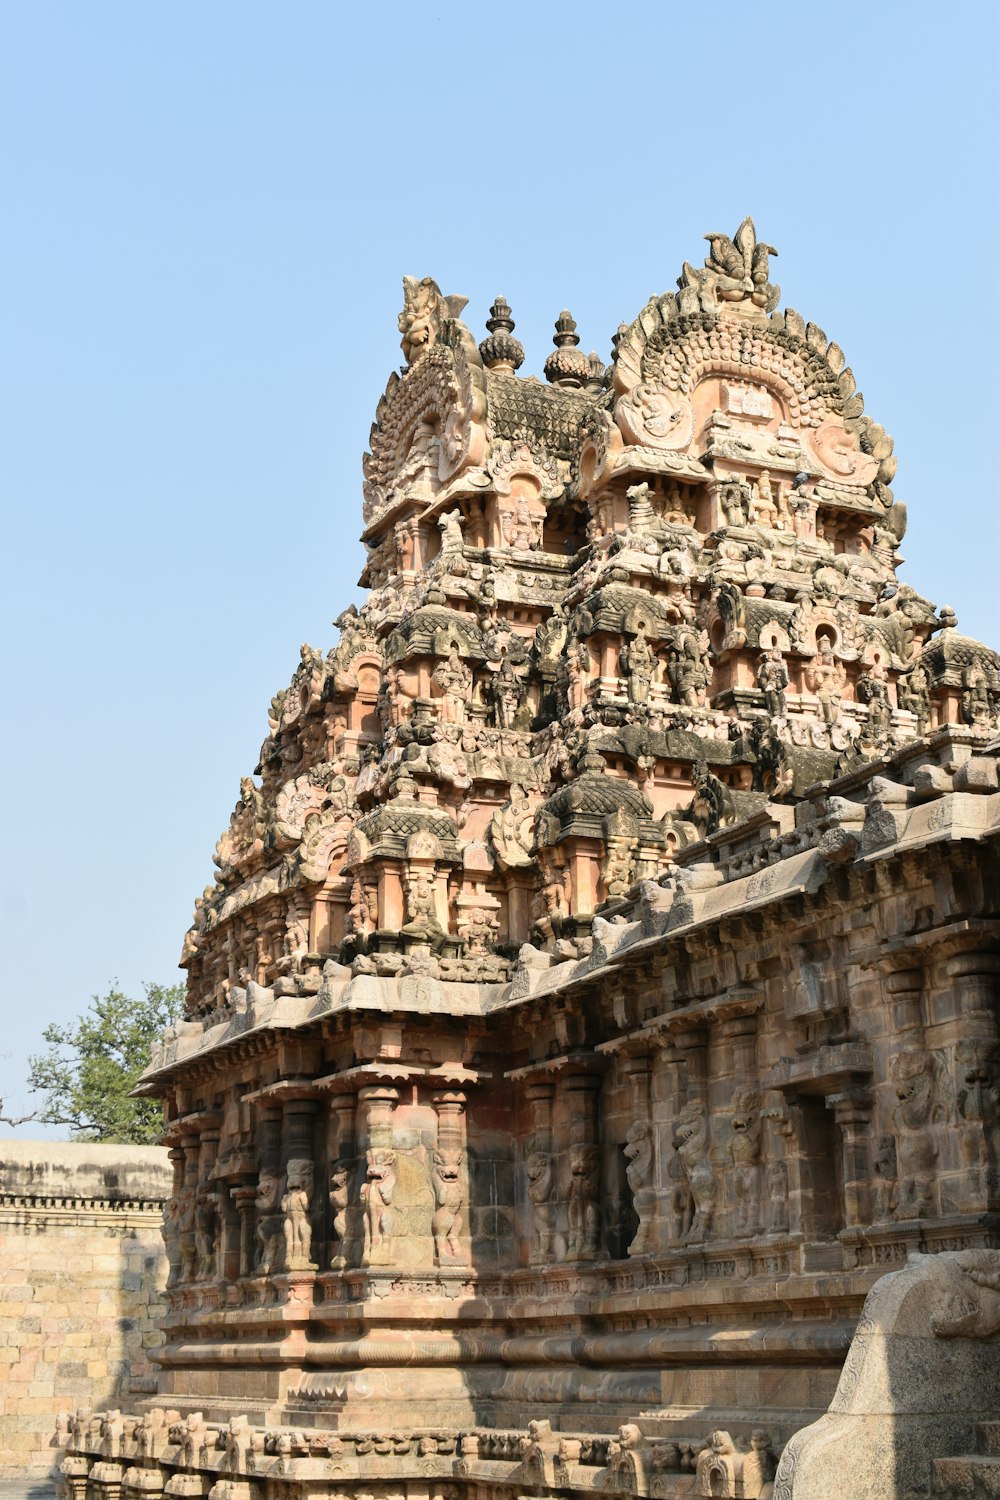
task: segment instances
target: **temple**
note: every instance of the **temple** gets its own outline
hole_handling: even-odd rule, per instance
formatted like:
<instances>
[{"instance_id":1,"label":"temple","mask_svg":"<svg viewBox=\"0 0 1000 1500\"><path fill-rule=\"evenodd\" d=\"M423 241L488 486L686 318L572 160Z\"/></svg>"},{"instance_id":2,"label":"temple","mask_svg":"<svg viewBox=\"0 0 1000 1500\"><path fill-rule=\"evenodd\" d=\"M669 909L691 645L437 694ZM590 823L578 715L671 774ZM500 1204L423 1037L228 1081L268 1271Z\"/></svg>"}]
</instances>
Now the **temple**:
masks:
<instances>
[{"instance_id":1,"label":"temple","mask_svg":"<svg viewBox=\"0 0 1000 1500\"><path fill-rule=\"evenodd\" d=\"M524 376L512 309L498 296L479 344L462 319L465 300L408 277L399 322L405 363L379 401L364 464L365 604L342 613L332 651L303 646L290 684L273 698L256 775L246 777L185 944L188 1014L155 1054L141 1089L164 1100L175 1181L164 1227L171 1269L158 1395L135 1415L78 1413L64 1425L67 1493L100 1500L111 1487L240 1500L286 1479L301 1497L540 1496L606 1488L642 1495L794 1495L794 1436L830 1407L870 1288L915 1252L989 1256L1000 1243L998 657L897 577L906 508L893 494L893 441L868 413L839 345L779 301L772 250L747 219L614 334L610 364L582 351L572 316L561 313L542 379Z\"/></svg>"}]
</instances>

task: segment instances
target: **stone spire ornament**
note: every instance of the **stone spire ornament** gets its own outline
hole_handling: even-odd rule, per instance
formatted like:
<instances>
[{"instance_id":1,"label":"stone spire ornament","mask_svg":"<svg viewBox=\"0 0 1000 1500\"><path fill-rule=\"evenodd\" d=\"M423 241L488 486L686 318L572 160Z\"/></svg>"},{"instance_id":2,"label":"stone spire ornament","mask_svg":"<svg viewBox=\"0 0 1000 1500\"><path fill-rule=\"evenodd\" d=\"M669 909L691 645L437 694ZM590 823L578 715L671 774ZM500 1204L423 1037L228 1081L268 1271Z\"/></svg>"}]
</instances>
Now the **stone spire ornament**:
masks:
<instances>
[{"instance_id":1,"label":"stone spire ornament","mask_svg":"<svg viewBox=\"0 0 1000 1500\"><path fill-rule=\"evenodd\" d=\"M525 355L523 346L519 340L513 336L514 322L509 305L503 296L498 296L490 308L490 316L485 322L490 335L479 344L479 352L487 368L493 372L513 374L523 363Z\"/></svg>"},{"instance_id":2,"label":"stone spire ornament","mask_svg":"<svg viewBox=\"0 0 1000 1500\"><path fill-rule=\"evenodd\" d=\"M556 321L553 342L556 347L553 353L548 356L544 366L545 377L551 383L562 387L573 388L583 386L591 376L591 368L589 358L576 347L581 342L576 332L577 325L568 310L563 310Z\"/></svg>"}]
</instances>

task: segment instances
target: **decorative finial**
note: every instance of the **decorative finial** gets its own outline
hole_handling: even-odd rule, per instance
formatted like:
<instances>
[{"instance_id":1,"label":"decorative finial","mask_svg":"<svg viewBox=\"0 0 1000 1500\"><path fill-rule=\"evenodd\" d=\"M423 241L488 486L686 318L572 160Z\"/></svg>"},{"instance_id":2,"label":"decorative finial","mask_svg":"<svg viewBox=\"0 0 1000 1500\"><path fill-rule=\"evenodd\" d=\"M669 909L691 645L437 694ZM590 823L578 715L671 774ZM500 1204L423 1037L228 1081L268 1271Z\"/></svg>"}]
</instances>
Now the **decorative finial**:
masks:
<instances>
[{"instance_id":1,"label":"decorative finial","mask_svg":"<svg viewBox=\"0 0 1000 1500\"><path fill-rule=\"evenodd\" d=\"M524 361L524 350L520 341L511 335L515 325L509 305L504 297L498 295L490 309L490 316L485 323L490 335L479 344L479 351L487 368L498 373L514 373Z\"/></svg>"},{"instance_id":2,"label":"decorative finial","mask_svg":"<svg viewBox=\"0 0 1000 1500\"><path fill-rule=\"evenodd\" d=\"M568 387L579 387L585 383L591 374L588 357L576 348L580 341L576 331L577 325L568 310L563 310L556 321L553 341L556 350L546 359L543 372L549 382Z\"/></svg>"}]
</instances>

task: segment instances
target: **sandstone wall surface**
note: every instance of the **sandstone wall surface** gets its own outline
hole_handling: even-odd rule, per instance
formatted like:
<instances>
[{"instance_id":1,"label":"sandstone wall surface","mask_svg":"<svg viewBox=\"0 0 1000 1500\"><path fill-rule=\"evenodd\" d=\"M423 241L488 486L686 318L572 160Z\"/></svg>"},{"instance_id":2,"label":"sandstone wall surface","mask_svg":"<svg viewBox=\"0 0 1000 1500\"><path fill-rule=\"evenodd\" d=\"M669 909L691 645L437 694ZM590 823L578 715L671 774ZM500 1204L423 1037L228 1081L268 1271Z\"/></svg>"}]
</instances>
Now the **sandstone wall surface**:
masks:
<instances>
[{"instance_id":1,"label":"sandstone wall surface","mask_svg":"<svg viewBox=\"0 0 1000 1500\"><path fill-rule=\"evenodd\" d=\"M170 1171L166 1150L154 1147L9 1141L0 1143L0 1477L43 1474L57 1455L52 1445L56 1414L60 1411L130 1404L156 1385L149 1352L162 1340L156 1328L167 1271L161 1234L162 1204L169 1193Z\"/></svg>"}]
</instances>

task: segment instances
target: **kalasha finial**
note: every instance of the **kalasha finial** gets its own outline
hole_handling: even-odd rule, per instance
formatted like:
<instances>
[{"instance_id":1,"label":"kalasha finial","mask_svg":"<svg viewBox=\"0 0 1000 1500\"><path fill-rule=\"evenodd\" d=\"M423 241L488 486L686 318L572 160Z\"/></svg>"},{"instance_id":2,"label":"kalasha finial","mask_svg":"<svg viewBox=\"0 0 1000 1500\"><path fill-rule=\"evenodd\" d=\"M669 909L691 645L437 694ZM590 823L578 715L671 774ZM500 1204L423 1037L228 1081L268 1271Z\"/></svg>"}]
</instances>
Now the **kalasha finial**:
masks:
<instances>
[{"instance_id":1,"label":"kalasha finial","mask_svg":"<svg viewBox=\"0 0 1000 1500\"><path fill-rule=\"evenodd\" d=\"M525 356L523 346L512 334L515 325L509 305L504 297L498 295L490 309L490 316L485 323L490 335L479 344L479 352L488 369L502 373L514 373L522 364Z\"/></svg>"},{"instance_id":2,"label":"kalasha finial","mask_svg":"<svg viewBox=\"0 0 1000 1500\"><path fill-rule=\"evenodd\" d=\"M553 342L556 346L555 350L547 359L544 366L544 373L548 382L570 387L581 387L591 375L590 363L587 356L575 347L581 342L576 332L577 325L568 310L563 310L556 321Z\"/></svg>"}]
</instances>

